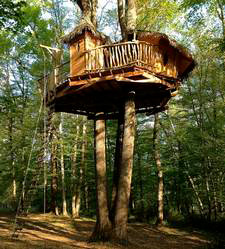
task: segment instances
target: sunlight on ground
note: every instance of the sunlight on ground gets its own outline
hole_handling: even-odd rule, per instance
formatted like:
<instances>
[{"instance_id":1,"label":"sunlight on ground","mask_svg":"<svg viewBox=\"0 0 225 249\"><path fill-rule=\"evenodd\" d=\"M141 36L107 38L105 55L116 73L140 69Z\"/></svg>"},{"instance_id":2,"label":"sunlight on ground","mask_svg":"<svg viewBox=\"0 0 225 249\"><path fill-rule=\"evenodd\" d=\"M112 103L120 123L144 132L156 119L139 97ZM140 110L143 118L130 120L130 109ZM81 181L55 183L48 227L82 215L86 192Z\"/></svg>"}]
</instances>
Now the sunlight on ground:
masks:
<instances>
[{"instance_id":1,"label":"sunlight on ground","mask_svg":"<svg viewBox=\"0 0 225 249\"><path fill-rule=\"evenodd\" d=\"M78 249L123 249L127 248L132 249L149 249L147 248L156 249L196 249L206 244L207 240L197 234L180 230L175 228L161 227L158 229L147 224L136 223L136 224L128 224L129 238L129 245L126 247L116 244L110 243L86 243L93 230L95 222L91 219L77 219L75 220L68 217L59 216L55 216L51 214L41 215L34 214L27 217L18 218L20 222L24 222L23 228L19 234L18 238L13 240L11 238L13 227L13 220L12 216L0 215L0 249Z\"/></svg>"}]
</instances>

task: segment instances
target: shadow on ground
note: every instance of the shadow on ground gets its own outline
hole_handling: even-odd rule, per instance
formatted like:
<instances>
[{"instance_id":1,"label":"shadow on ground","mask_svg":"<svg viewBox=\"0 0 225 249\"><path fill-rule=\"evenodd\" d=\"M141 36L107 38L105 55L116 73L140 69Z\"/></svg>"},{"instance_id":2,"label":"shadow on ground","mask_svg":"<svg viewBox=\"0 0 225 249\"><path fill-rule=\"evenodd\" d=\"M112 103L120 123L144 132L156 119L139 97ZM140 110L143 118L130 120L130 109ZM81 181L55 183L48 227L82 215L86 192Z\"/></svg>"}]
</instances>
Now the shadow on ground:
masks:
<instances>
[{"instance_id":1,"label":"shadow on ground","mask_svg":"<svg viewBox=\"0 0 225 249\"><path fill-rule=\"evenodd\" d=\"M180 249L196 249L205 247L208 242L203 236L197 233L184 231L166 227L157 228L146 224L129 224L128 228L129 234L129 243L128 247L110 243L88 243L87 241L94 227L94 221L76 220L66 217L57 217L51 214L43 215L32 214L27 217L21 217L18 219L22 229L18 234L18 238L14 239L11 238L14 220L12 216L8 215L0 215L0 249L70 249L74 248L89 249L123 249L127 248L134 249Z\"/></svg>"}]
</instances>

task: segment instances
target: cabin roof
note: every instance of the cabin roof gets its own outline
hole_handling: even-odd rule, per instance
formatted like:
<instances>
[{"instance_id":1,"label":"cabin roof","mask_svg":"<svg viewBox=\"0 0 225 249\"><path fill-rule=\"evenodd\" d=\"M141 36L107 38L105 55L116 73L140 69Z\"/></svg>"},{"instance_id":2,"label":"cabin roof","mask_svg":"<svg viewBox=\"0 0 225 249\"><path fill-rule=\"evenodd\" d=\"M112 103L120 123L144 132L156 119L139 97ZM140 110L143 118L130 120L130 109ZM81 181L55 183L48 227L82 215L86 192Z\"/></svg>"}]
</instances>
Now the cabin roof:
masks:
<instances>
[{"instance_id":1,"label":"cabin roof","mask_svg":"<svg viewBox=\"0 0 225 249\"><path fill-rule=\"evenodd\" d=\"M137 32L137 39L147 39L150 44L159 45L170 46L177 50L181 55L190 61L190 65L189 66L182 75L183 78L187 78L189 74L194 68L197 64L195 60L193 58L191 54L188 50L188 49L183 46L180 44L175 40L170 38L165 34L157 32L150 32L144 31L141 31Z\"/></svg>"},{"instance_id":2,"label":"cabin roof","mask_svg":"<svg viewBox=\"0 0 225 249\"><path fill-rule=\"evenodd\" d=\"M62 41L65 43L69 44L73 41L85 31L89 31L93 35L98 38L104 41L105 42L110 38L108 37L102 33L96 30L94 26L91 22L86 19L81 19L81 20L78 26L74 28L71 32L66 35L62 37Z\"/></svg>"}]
</instances>

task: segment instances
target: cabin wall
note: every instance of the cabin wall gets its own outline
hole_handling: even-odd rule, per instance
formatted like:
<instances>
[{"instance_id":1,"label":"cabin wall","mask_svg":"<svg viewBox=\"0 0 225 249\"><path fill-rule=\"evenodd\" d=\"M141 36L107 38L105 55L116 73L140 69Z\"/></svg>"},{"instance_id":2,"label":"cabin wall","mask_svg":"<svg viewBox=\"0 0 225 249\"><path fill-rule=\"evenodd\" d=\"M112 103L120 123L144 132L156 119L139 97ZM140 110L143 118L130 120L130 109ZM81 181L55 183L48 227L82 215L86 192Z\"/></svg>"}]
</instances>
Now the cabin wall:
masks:
<instances>
[{"instance_id":1,"label":"cabin wall","mask_svg":"<svg viewBox=\"0 0 225 249\"><path fill-rule=\"evenodd\" d=\"M101 50L101 54L99 50L96 53L94 52L90 54L91 58L87 59L86 57L86 65L87 69L94 68L102 68L104 64L104 61L103 50ZM91 34L86 36L86 49L89 50L93 49L99 46L103 45L103 42L99 39L95 37Z\"/></svg>"},{"instance_id":2,"label":"cabin wall","mask_svg":"<svg viewBox=\"0 0 225 249\"><path fill-rule=\"evenodd\" d=\"M160 73L170 77L177 77L177 53L174 48L172 48L169 44L168 40L164 39L160 39L156 37L155 39L150 39L146 36L138 40L146 42L152 45L151 52L151 63L150 61L151 67L156 73Z\"/></svg>"},{"instance_id":3,"label":"cabin wall","mask_svg":"<svg viewBox=\"0 0 225 249\"><path fill-rule=\"evenodd\" d=\"M82 75L85 71L85 70L89 68L89 65L87 65L87 60L85 51L93 49L98 46L102 45L103 43L100 39L94 36L94 35L87 31L85 31L79 38L70 45L70 72L71 76ZM92 63L103 63L103 54L102 56L98 56L97 61L96 58L92 58Z\"/></svg>"},{"instance_id":4,"label":"cabin wall","mask_svg":"<svg viewBox=\"0 0 225 249\"><path fill-rule=\"evenodd\" d=\"M70 75L73 76L82 74L85 70L85 58L84 54L85 48L85 43L84 36L81 36L77 41L70 45Z\"/></svg>"}]
</instances>

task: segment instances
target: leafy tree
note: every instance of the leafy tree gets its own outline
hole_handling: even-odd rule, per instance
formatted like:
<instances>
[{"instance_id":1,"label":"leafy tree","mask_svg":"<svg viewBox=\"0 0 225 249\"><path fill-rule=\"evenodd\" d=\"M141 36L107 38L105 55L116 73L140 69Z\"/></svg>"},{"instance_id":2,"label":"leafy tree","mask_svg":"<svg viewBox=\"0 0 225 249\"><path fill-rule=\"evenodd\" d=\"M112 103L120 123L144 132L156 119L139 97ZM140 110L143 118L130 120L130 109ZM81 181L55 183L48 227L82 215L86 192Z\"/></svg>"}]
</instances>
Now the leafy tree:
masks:
<instances>
[{"instance_id":1,"label":"leafy tree","mask_svg":"<svg viewBox=\"0 0 225 249\"><path fill-rule=\"evenodd\" d=\"M13 32L16 32L21 29L21 24L23 27L24 20L23 16L24 12L23 10L26 5L26 2L24 1L18 1L3 0L0 4L0 29L9 30Z\"/></svg>"}]
</instances>

